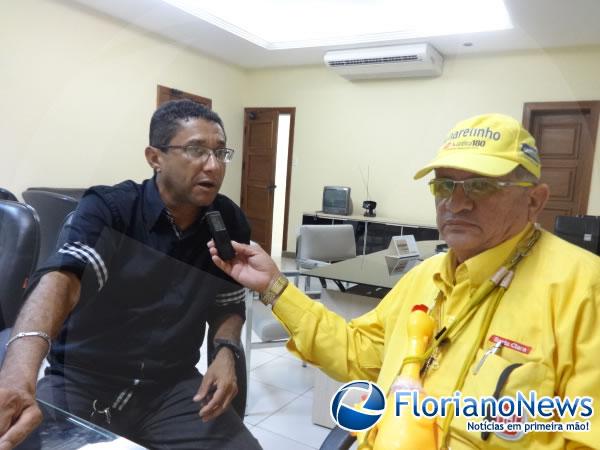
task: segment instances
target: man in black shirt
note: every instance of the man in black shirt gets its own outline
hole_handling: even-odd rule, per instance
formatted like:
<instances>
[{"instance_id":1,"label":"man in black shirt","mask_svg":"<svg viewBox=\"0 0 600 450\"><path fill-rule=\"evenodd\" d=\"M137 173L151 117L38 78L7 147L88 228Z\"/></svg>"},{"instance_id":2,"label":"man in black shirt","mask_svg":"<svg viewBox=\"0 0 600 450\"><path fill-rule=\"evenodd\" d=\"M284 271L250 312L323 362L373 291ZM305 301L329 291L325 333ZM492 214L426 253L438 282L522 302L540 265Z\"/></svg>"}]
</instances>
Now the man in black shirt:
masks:
<instances>
[{"instance_id":1,"label":"man in black shirt","mask_svg":"<svg viewBox=\"0 0 600 450\"><path fill-rule=\"evenodd\" d=\"M128 180L115 186L92 186L83 197L70 224L63 229L64 242L33 276L28 297L15 325L0 376L0 449L12 447L23 439L42 418L34 400L38 368L48 349L50 366L36 388L38 397L151 448L260 449L230 405L237 392L235 369L241 329L245 317L243 288L213 266L206 244L211 238L204 216L207 211L219 211L233 240L249 243L250 227L240 208L218 192L233 151L225 147L226 139L222 121L215 113L189 100L164 103L153 115L150 126L150 143L144 154L155 175L140 185ZM215 357L202 377L195 368L207 323L214 335Z\"/></svg>"}]
</instances>

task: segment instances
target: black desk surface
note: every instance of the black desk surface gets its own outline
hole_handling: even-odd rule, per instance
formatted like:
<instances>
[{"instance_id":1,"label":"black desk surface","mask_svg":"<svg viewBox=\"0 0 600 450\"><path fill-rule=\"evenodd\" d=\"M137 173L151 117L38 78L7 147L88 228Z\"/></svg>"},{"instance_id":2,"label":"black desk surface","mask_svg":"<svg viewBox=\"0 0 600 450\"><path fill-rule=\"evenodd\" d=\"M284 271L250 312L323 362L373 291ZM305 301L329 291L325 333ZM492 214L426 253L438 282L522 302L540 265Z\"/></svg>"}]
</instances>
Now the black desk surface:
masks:
<instances>
[{"instance_id":1,"label":"black desk surface","mask_svg":"<svg viewBox=\"0 0 600 450\"><path fill-rule=\"evenodd\" d=\"M361 255L354 258L309 270L303 273L311 276L338 281L354 283L359 285L391 289L406 272L423 260L435 254L435 247L444 241L420 241L416 243L422 256L410 258L391 258L386 256L391 250L385 250L365 255Z\"/></svg>"}]
</instances>

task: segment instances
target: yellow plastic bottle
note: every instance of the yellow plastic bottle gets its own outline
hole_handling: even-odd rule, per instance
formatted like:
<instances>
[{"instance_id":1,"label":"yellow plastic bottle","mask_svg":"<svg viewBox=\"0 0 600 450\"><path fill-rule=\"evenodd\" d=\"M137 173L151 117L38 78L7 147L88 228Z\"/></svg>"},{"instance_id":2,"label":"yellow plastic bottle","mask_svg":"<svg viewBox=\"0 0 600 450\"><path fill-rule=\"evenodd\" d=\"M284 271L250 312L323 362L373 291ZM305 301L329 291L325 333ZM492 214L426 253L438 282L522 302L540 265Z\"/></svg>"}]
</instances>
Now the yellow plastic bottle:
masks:
<instances>
[{"instance_id":1,"label":"yellow plastic bottle","mask_svg":"<svg viewBox=\"0 0 600 450\"><path fill-rule=\"evenodd\" d=\"M377 426L373 450L437 450L437 430L434 418L417 417L412 414L412 404L400 406L400 414L396 417L395 410L395 392L399 390L419 390L419 403L425 395L423 391L420 376L420 364L415 362L405 364L390 390L388 397L386 410L383 417ZM428 308L424 305L415 305L408 318L407 331L409 342L407 356L420 356L424 355L433 336L435 325L434 319L427 314Z\"/></svg>"}]
</instances>

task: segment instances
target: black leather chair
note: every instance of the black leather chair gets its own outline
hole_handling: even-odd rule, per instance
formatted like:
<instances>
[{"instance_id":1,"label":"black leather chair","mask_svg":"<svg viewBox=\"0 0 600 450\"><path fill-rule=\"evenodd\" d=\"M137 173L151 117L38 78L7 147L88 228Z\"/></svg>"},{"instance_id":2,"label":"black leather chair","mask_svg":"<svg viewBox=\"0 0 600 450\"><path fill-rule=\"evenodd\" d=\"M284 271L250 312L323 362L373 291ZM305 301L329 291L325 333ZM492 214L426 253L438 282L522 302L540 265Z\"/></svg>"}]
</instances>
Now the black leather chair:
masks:
<instances>
[{"instance_id":1,"label":"black leather chair","mask_svg":"<svg viewBox=\"0 0 600 450\"><path fill-rule=\"evenodd\" d=\"M11 192L6 189L2 188L0 188L0 200L7 200L14 201L18 201L15 195Z\"/></svg>"},{"instance_id":2,"label":"black leather chair","mask_svg":"<svg viewBox=\"0 0 600 450\"><path fill-rule=\"evenodd\" d=\"M40 249L38 263L38 267L43 264L53 251L63 223L67 215L72 211L76 209L78 202L76 198L57 193L32 189L28 189L22 193L24 200L36 210L39 216L41 235Z\"/></svg>"},{"instance_id":3,"label":"black leather chair","mask_svg":"<svg viewBox=\"0 0 600 450\"><path fill-rule=\"evenodd\" d=\"M10 328L14 323L22 303L23 297L29 276L35 268L38 256L40 236L39 222L35 211L30 206L14 201L0 200L0 331L0 363L4 355L4 345L10 334Z\"/></svg>"},{"instance_id":4,"label":"black leather chair","mask_svg":"<svg viewBox=\"0 0 600 450\"><path fill-rule=\"evenodd\" d=\"M31 187L26 190L31 191L39 191L52 192L76 199L78 202L87 190L86 188L65 188L43 187Z\"/></svg>"}]
</instances>

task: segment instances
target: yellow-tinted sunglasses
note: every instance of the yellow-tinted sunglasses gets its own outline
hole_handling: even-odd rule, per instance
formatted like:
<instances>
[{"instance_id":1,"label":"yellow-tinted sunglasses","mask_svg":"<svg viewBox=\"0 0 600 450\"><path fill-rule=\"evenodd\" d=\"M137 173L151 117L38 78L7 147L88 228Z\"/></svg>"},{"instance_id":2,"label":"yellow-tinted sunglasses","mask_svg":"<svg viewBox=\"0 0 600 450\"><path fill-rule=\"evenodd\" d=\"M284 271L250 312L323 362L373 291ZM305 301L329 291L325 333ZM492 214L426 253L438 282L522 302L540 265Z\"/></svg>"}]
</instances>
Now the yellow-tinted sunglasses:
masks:
<instances>
[{"instance_id":1,"label":"yellow-tinted sunglasses","mask_svg":"<svg viewBox=\"0 0 600 450\"><path fill-rule=\"evenodd\" d=\"M445 178L434 178L429 183L430 189L433 195L439 198L445 199L451 197L456 185L461 183L466 196L473 200L477 200L497 192L502 188L514 186L525 187L535 186L537 183L521 181L504 181L488 178L473 178L459 181Z\"/></svg>"}]
</instances>

